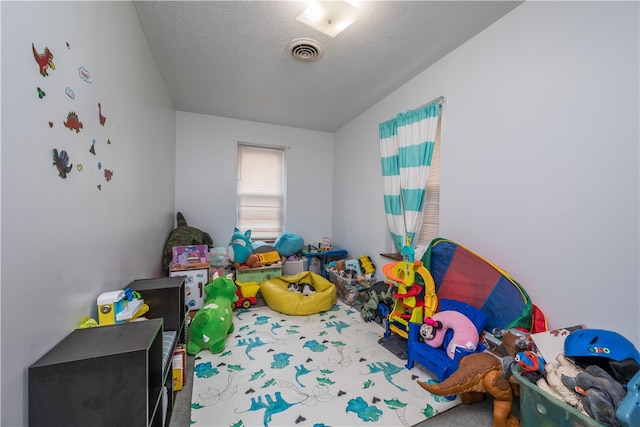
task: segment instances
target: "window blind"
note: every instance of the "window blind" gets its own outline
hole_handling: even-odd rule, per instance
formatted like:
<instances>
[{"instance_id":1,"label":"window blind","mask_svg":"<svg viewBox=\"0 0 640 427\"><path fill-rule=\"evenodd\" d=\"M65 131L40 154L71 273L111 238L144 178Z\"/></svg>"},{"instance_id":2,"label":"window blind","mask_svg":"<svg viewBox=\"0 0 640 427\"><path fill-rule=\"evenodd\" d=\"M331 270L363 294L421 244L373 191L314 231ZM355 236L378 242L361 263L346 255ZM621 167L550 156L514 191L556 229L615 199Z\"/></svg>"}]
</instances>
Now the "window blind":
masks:
<instances>
[{"instance_id":1,"label":"window blind","mask_svg":"<svg viewBox=\"0 0 640 427\"><path fill-rule=\"evenodd\" d=\"M237 223L240 230L252 230L251 238L255 240L274 240L282 233L284 221L284 202L285 198L284 171L284 147L268 147L238 142L237 203Z\"/></svg>"},{"instance_id":2,"label":"window blind","mask_svg":"<svg viewBox=\"0 0 640 427\"><path fill-rule=\"evenodd\" d=\"M438 119L434 150L431 161L427 184L427 191L424 209L424 213L423 222L417 244L427 246L434 238L439 237L439 217L440 183L440 152L441 126L442 112Z\"/></svg>"}]
</instances>

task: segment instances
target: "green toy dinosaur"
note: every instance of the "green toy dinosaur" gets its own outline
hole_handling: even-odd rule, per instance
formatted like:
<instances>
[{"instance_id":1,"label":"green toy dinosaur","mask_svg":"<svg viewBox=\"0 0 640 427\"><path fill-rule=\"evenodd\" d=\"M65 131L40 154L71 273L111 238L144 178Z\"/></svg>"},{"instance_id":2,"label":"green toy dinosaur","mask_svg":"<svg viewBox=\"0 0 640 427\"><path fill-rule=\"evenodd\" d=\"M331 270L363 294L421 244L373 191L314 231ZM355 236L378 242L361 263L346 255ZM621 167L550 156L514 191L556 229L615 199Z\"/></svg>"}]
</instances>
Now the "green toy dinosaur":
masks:
<instances>
[{"instance_id":1,"label":"green toy dinosaur","mask_svg":"<svg viewBox=\"0 0 640 427\"><path fill-rule=\"evenodd\" d=\"M204 306L196 313L191 324L187 350L189 354L194 355L204 348L208 348L213 353L219 353L223 351L225 347L226 336L234 331L233 318L233 307L238 298L236 294L237 288L233 280L227 277L217 277L204 288L206 296Z\"/></svg>"}]
</instances>

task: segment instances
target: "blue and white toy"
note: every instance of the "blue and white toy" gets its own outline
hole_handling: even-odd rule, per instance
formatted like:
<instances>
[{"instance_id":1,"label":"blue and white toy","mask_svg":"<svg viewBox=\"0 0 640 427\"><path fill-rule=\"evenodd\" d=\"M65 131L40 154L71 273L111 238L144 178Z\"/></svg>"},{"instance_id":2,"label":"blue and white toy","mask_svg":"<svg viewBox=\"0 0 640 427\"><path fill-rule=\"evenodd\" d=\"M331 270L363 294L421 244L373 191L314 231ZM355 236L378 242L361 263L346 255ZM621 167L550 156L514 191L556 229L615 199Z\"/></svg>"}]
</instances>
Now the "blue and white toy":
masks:
<instances>
[{"instance_id":1,"label":"blue and white toy","mask_svg":"<svg viewBox=\"0 0 640 427\"><path fill-rule=\"evenodd\" d=\"M253 253L253 248L251 240L251 230L247 230L244 234L235 226L227 252L229 260L231 263L241 264L245 263L249 255Z\"/></svg>"}]
</instances>

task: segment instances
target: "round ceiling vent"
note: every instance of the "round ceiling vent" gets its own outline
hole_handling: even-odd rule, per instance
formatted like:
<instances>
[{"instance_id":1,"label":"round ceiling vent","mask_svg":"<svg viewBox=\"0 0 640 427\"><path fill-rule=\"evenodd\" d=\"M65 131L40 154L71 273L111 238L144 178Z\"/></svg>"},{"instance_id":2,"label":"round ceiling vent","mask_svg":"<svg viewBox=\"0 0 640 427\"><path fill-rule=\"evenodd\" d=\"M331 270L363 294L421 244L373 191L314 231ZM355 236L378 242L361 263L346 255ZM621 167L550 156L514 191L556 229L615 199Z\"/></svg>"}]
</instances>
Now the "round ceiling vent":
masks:
<instances>
[{"instance_id":1,"label":"round ceiling vent","mask_svg":"<svg viewBox=\"0 0 640 427\"><path fill-rule=\"evenodd\" d=\"M321 44L315 40L307 38L299 38L291 41L287 46L287 52L290 57L299 62L313 62L321 58L324 52L324 50Z\"/></svg>"}]
</instances>

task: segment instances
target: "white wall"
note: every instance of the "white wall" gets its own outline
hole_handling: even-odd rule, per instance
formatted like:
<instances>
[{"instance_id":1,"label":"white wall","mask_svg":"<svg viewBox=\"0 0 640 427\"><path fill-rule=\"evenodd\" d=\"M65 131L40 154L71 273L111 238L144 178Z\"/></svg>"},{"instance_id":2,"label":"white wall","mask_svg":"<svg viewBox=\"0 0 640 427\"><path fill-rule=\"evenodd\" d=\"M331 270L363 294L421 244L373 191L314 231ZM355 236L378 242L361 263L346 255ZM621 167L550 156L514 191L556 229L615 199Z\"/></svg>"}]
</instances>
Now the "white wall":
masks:
<instances>
[{"instance_id":1,"label":"white wall","mask_svg":"<svg viewBox=\"0 0 640 427\"><path fill-rule=\"evenodd\" d=\"M175 112L140 27L136 13L130 2L2 2L2 9L2 260L1 264L2 386L2 427L27 425L27 368L75 328L83 316L96 317L95 300L101 292L124 288L132 279L159 276L162 248L173 225L174 188ZM56 69L41 77L31 49L32 41L40 53L46 45L53 52ZM60 179L52 163L52 148L69 151L73 168L66 179ZM83 123L83 129L77 134L62 125L69 111L75 111ZM89 70L92 82L87 84L77 76L80 65ZM104 127L98 124L98 101L107 120ZM113 179L107 183L104 177L104 169L114 170ZM75 92L75 101L64 94L67 86ZM44 99L37 98L37 86L46 92ZM94 138L96 156L88 152ZM83 163L83 171L77 171L77 163Z\"/></svg>"},{"instance_id":2,"label":"white wall","mask_svg":"<svg viewBox=\"0 0 640 427\"><path fill-rule=\"evenodd\" d=\"M216 246L227 246L236 224L236 164L237 154L236 141L291 147L286 153L287 171L287 204L286 231L299 234L309 243L318 242L321 237L331 235L333 148L333 134L239 120L182 112L177 112L176 127L176 191L175 210L183 212L188 224L210 233Z\"/></svg>"},{"instance_id":3,"label":"white wall","mask_svg":"<svg viewBox=\"0 0 640 427\"><path fill-rule=\"evenodd\" d=\"M334 192L333 234L352 250L372 253L380 265L387 262L376 255L386 249L385 240L377 125L400 112L417 107L443 94L448 98L443 111L441 170L441 235L463 244L504 268L526 288L533 300L547 315L552 328L584 323L590 327L617 330L638 345L640 341L639 246L639 4L635 2L527 2L335 133L334 160Z\"/></svg>"}]
</instances>

